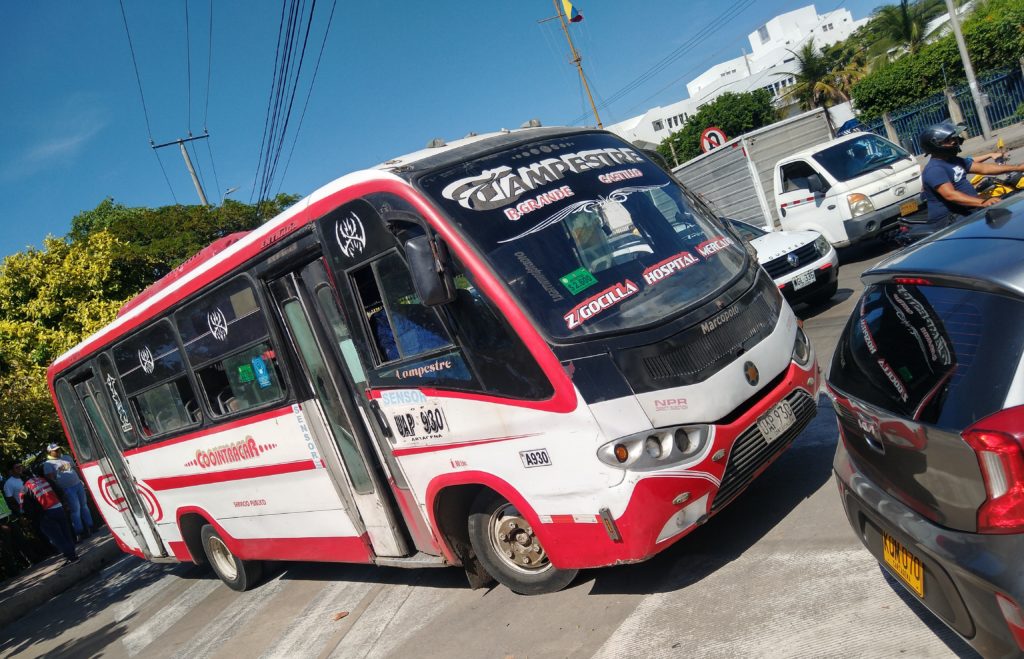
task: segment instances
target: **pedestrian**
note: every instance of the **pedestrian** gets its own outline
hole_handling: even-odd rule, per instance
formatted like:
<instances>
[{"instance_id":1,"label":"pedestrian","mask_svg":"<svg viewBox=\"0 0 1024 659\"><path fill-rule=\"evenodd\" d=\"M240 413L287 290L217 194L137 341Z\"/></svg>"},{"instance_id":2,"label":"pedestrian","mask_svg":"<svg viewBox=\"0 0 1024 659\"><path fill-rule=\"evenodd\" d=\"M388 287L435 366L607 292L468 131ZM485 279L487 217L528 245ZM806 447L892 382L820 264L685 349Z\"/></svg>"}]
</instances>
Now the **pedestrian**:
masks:
<instances>
[{"instance_id":1,"label":"pedestrian","mask_svg":"<svg viewBox=\"0 0 1024 659\"><path fill-rule=\"evenodd\" d=\"M940 228L977 209L997 203L997 198L984 199L980 197L967 176L968 173L983 174L998 174L1024 171L1024 165L1004 165L982 162L978 159L960 157L964 128L948 120L928 127L920 134L919 141L923 150L931 156L922 172L923 194L928 206L927 222L934 223ZM987 154L980 159L987 160L995 154Z\"/></svg>"},{"instance_id":2,"label":"pedestrian","mask_svg":"<svg viewBox=\"0 0 1024 659\"><path fill-rule=\"evenodd\" d=\"M83 482L79 476L71 456L60 453L60 447L54 443L50 443L47 448L48 459L43 463L44 474L51 482L55 483L67 507L76 540L80 540L89 536L92 530L93 522Z\"/></svg>"},{"instance_id":3,"label":"pedestrian","mask_svg":"<svg viewBox=\"0 0 1024 659\"><path fill-rule=\"evenodd\" d=\"M43 533L54 547L63 554L66 560L65 565L79 561L74 543L65 520L65 512L58 496L44 476L43 465L38 465L33 475L26 480L20 495L20 505L25 514L36 517Z\"/></svg>"},{"instance_id":4,"label":"pedestrian","mask_svg":"<svg viewBox=\"0 0 1024 659\"><path fill-rule=\"evenodd\" d=\"M24 481L22 477L24 470L23 465L19 462L15 461L8 465L9 476L3 486L3 494L9 505L15 510L20 511L20 493L24 486Z\"/></svg>"}]
</instances>

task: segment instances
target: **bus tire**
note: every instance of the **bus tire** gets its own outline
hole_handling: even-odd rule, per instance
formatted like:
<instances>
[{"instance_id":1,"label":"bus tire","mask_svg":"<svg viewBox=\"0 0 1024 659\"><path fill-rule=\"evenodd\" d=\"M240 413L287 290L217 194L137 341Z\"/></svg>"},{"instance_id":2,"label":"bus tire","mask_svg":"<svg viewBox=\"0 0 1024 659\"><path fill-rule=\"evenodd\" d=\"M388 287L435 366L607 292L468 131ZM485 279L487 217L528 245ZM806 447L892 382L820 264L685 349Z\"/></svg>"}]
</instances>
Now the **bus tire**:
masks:
<instances>
[{"instance_id":1,"label":"bus tire","mask_svg":"<svg viewBox=\"0 0 1024 659\"><path fill-rule=\"evenodd\" d=\"M255 586L262 575L263 569L263 562L254 560L242 560L232 553L212 525L206 523L201 530L201 540L208 561L219 578L232 589L240 592L248 590Z\"/></svg>"},{"instance_id":2,"label":"bus tire","mask_svg":"<svg viewBox=\"0 0 1024 659\"><path fill-rule=\"evenodd\" d=\"M564 570L555 568L548 559L545 551L538 541L530 524L511 503L490 490L484 489L476 497L471 507L468 522L468 529L470 541L477 558L490 575L514 592L525 595L532 595L556 592L567 586L577 576L578 570Z\"/></svg>"}]
</instances>

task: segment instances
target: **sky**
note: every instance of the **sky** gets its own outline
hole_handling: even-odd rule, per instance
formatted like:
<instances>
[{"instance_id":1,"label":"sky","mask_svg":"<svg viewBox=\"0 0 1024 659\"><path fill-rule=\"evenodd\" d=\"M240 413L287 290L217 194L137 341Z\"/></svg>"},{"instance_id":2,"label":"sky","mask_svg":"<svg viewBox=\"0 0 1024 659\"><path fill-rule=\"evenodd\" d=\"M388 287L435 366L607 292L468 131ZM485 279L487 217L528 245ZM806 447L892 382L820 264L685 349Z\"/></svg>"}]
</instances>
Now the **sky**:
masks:
<instances>
[{"instance_id":1,"label":"sky","mask_svg":"<svg viewBox=\"0 0 1024 659\"><path fill-rule=\"evenodd\" d=\"M147 125L118 0L5 2L0 10L0 87L5 128L0 139L0 257L41 244L46 235L65 236L73 217L109 198L128 207L199 203L177 145L154 152L149 146L209 131L210 139L193 142L195 163L210 202L219 204L231 187L230 199L251 201L271 86L282 0L123 0L149 118ZM470 133L515 128L534 117L547 125L592 125L578 79L557 21L537 23L555 14L548 0L507 0L489 3L409 0L382 2L338 2L307 109L302 113L332 1L318 0L304 65L278 173L291 153L287 170L271 190L306 195L341 175L424 147L432 138L456 139ZM608 98L695 36L709 37L648 82L600 112L606 125L686 97L685 84L713 64L740 55L748 34L773 16L807 5L799 0L730 0L697 3L680 0L578 0L585 20L569 26L597 100ZM845 6L856 19L866 17L881 0L830 0L815 5L820 14ZM738 3L749 6L730 22L715 20Z\"/></svg>"}]
</instances>

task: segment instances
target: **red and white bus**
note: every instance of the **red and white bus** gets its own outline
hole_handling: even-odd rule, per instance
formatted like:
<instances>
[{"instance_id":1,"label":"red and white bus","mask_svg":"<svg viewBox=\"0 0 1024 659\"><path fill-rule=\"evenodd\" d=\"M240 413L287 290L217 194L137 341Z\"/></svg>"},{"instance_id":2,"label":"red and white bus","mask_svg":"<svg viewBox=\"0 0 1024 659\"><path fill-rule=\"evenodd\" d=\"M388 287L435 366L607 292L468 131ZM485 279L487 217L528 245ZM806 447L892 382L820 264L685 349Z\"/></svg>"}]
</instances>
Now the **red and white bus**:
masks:
<instances>
[{"instance_id":1,"label":"red and white bus","mask_svg":"<svg viewBox=\"0 0 1024 659\"><path fill-rule=\"evenodd\" d=\"M88 485L122 550L150 560L208 562L228 585L243 590L257 582L263 560L332 561L408 566L462 565L474 586L496 579L521 594L562 589L581 568L642 561L671 545L724 507L791 443L815 414L818 373L812 348L777 288L737 237L661 168L614 135L595 130L528 128L439 145L338 179L250 233L221 238L124 307L116 320L58 359L49 370L49 386Z\"/></svg>"}]
</instances>

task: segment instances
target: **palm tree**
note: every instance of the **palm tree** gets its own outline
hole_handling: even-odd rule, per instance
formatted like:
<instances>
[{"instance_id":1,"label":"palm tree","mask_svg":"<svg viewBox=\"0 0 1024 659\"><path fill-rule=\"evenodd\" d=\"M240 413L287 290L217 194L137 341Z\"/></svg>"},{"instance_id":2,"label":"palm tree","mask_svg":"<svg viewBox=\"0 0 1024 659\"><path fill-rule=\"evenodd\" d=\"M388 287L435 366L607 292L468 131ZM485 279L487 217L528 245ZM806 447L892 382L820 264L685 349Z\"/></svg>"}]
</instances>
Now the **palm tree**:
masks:
<instances>
[{"instance_id":1,"label":"palm tree","mask_svg":"<svg viewBox=\"0 0 1024 659\"><path fill-rule=\"evenodd\" d=\"M888 48L902 47L914 54L920 49L929 35L925 31L928 21L945 12L945 3L941 0L917 0L913 2L901 0L898 5L886 5L877 9L872 19L872 30Z\"/></svg>"},{"instance_id":2,"label":"palm tree","mask_svg":"<svg viewBox=\"0 0 1024 659\"><path fill-rule=\"evenodd\" d=\"M863 68L853 64L835 66L831 59L820 53L817 49L812 38L800 48L799 52L789 51L794 55L799 67L799 71L782 74L792 76L797 80L785 95L797 99L803 109L808 110L833 104L848 101L851 86L864 75Z\"/></svg>"}]
</instances>

